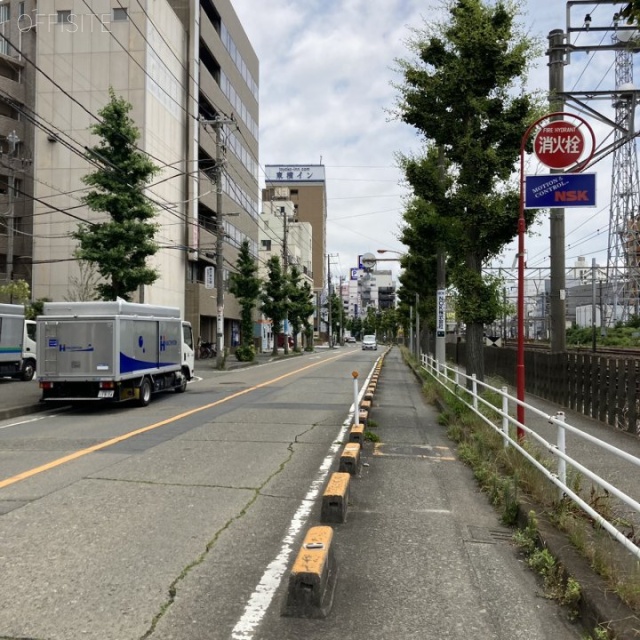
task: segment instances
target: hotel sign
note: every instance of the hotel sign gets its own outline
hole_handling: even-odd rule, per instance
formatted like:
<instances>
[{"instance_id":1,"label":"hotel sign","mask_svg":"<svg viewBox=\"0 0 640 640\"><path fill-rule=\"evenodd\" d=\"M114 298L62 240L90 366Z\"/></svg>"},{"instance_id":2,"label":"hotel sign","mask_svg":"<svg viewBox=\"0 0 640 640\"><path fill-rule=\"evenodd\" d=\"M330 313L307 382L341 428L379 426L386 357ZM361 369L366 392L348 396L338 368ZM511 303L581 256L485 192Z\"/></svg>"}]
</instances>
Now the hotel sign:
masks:
<instances>
[{"instance_id":1,"label":"hotel sign","mask_svg":"<svg viewBox=\"0 0 640 640\"><path fill-rule=\"evenodd\" d=\"M325 182L325 169L324 165L265 165L265 183L271 183L284 182L288 183L293 182Z\"/></svg>"}]
</instances>

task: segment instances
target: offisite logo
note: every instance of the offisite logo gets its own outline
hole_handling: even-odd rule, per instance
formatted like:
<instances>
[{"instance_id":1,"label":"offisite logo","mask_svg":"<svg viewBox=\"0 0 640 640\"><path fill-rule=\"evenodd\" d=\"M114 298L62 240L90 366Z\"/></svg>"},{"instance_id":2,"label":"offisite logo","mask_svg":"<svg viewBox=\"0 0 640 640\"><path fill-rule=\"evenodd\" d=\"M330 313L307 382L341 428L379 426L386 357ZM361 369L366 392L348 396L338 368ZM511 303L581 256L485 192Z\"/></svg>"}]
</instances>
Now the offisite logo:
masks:
<instances>
[{"instance_id":1,"label":"offisite logo","mask_svg":"<svg viewBox=\"0 0 640 640\"><path fill-rule=\"evenodd\" d=\"M26 32L34 28L51 30L57 28L65 32L75 33L76 32L102 32L106 33L110 32L109 26L112 22L110 13L94 14L75 14L71 12L61 17L58 13L52 13L46 14L42 13L28 14L21 14L18 18L17 24L20 32Z\"/></svg>"}]
</instances>

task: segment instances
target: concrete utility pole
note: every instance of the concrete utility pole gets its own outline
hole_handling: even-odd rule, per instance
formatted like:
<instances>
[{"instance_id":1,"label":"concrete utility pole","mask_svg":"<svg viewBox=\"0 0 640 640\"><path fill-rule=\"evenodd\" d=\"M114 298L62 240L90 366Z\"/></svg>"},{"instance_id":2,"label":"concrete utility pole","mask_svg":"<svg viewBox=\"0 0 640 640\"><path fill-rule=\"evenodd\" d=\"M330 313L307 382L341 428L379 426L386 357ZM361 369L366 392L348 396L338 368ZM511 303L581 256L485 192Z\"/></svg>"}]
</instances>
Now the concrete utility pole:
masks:
<instances>
[{"instance_id":1,"label":"concrete utility pole","mask_svg":"<svg viewBox=\"0 0 640 640\"><path fill-rule=\"evenodd\" d=\"M281 210L283 217L283 242L282 246L283 256L283 272L286 287L288 270L288 250L287 237L288 231L286 207L282 206ZM287 356L289 352L287 327L288 325L288 310L285 306L285 314L283 331L284 335L284 352Z\"/></svg>"},{"instance_id":2,"label":"concrete utility pole","mask_svg":"<svg viewBox=\"0 0 640 640\"><path fill-rule=\"evenodd\" d=\"M551 352L564 352L566 348L566 287L565 264L565 208L550 208L550 298ZM564 33L560 28L549 32L549 70L550 108L551 112L560 112L564 110L564 100L561 96L564 85L565 48ZM561 173L564 171L551 169L551 173Z\"/></svg>"},{"instance_id":3,"label":"concrete utility pole","mask_svg":"<svg viewBox=\"0 0 640 640\"><path fill-rule=\"evenodd\" d=\"M436 309L438 319L442 313L444 325L443 327L440 319L437 323L435 345L435 357L441 368L446 365L446 254L443 249L439 247L437 253L437 304ZM438 164L440 180L444 182L445 172L445 162L444 149L440 146L438 152Z\"/></svg>"},{"instance_id":4,"label":"concrete utility pole","mask_svg":"<svg viewBox=\"0 0 640 640\"><path fill-rule=\"evenodd\" d=\"M215 166L216 194L216 286L217 319L216 324L216 368L223 369L225 357L224 332L224 262L223 249L224 237L222 181L224 160L222 138L222 130L224 125L235 124L235 120L231 118L224 118L219 116L214 120L204 121L204 124L214 126L216 133L216 162Z\"/></svg>"},{"instance_id":5,"label":"concrete utility pole","mask_svg":"<svg viewBox=\"0 0 640 640\"><path fill-rule=\"evenodd\" d=\"M9 167L10 171L8 187L9 210L7 216L7 241L6 264L6 274L7 284L10 284L13 279L14 261L14 226L15 214L14 210L15 202L15 169L13 164L16 148L20 140L14 129L7 137L9 145Z\"/></svg>"},{"instance_id":6,"label":"concrete utility pole","mask_svg":"<svg viewBox=\"0 0 640 640\"><path fill-rule=\"evenodd\" d=\"M331 269L330 262L331 254L327 254L327 272L328 294L328 339L329 347L333 349L332 336L332 316L331 293Z\"/></svg>"}]
</instances>

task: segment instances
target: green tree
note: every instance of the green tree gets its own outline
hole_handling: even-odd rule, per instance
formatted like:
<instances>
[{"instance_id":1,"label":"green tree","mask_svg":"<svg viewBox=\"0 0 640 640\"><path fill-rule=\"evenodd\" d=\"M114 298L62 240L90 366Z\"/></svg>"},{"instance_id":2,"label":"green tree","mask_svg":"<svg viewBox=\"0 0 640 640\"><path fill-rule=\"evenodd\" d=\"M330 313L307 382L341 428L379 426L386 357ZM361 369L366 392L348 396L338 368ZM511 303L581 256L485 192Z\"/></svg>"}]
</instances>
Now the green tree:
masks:
<instances>
[{"instance_id":1,"label":"green tree","mask_svg":"<svg viewBox=\"0 0 640 640\"><path fill-rule=\"evenodd\" d=\"M313 298L310 286L308 282L302 282L300 270L294 264L289 273L289 306L288 319L292 327L294 343L294 351L299 351L298 340L298 333L304 328L306 334L309 324L309 318L314 311Z\"/></svg>"},{"instance_id":2,"label":"green tree","mask_svg":"<svg viewBox=\"0 0 640 640\"><path fill-rule=\"evenodd\" d=\"M305 349L307 351L313 351L314 347L313 322L312 317L315 310L315 296L309 282L305 281L302 286L303 292L302 297L306 301L305 306L307 307L303 310L302 315L303 329L306 340Z\"/></svg>"},{"instance_id":3,"label":"green tree","mask_svg":"<svg viewBox=\"0 0 640 640\"><path fill-rule=\"evenodd\" d=\"M128 300L140 285L151 285L158 277L158 272L147 265L147 258L157 253L158 246L154 239L159 225L152 222L156 214L154 208L145 195L145 187L158 170L147 155L136 149L136 142L141 134L128 114L132 105L109 89L110 101L100 110L101 122L92 126L89 130L100 138L99 143L88 150L86 155L92 162L97 159L102 166L82 179L91 189L83 199L90 211L108 213L109 220L104 222L81 223L71 236L79 242L76 254L79 259L95 265L104 280L95 287L102 299L113 300L119 297Z\"/></svg>"},{"instance_id":4,"label":"green tree","mask_svg":"<svg viewBox=\"0 0 640 640\"><path fill-rule=\"evenodd\" d=\"M288 283L283 272L279 257L274 255L267 261L267 268L268 276L266 281L263 285L263 290L261 296L263 313L272 321L273 343L273 348L272 352L275 357L278 352L278 337L282 331L282 326L288 310Z\"/></svg>"},{"instance_id":5,"label":"green tree","mask_svg":"<svg viewBox=\"0 0 640 640\"><path fill-rule=\"evenodd\" d=\"M13 280L4 285L0 285L0 300L3 300L8 303L13 304L25 304L30 298L30 288L28 283L21 279Z\"/></svg>"},{"instance_id":6,"label":"green tree","mask_svg":"<svg viewBox=\"0 0 640 640\"><path fill-rule=\"evenodd\" d=\"M633 25L640 25L640 0L632 0L621 10L619 15L626 20L628 24Z\"/></svg>"},{"instance_id":7,"label":"green tree","mask_svg":"<svg viewBox=\"0 0 640 640\"><path fill-rule=\"evenodd\" d=\"M236 298L241 308L241 326L240 345L236 350L236 356L239 361L253 361L255 357L255 347L253 343L253 312L256 307L261 292L261 281L257 275L258 267L255 258L251 255L249 241L245 240L241 245L236 264L237 272L231 273L229 281L229 290Z\"/></svg>"},{"instance_id":8,"label":"green tree","mask_svg":"<svg viewBox=\"0 0 640 640\"><path fill-rule=\"evenodd\" d=\"M434 225L441 230L437 237L448 254L452 281L464 303L458 314L466 325L467 372L484 380L483 341L484 324L495 319L494 287L482 278L482 264L497 254L516 235L519 212L519 190L509 182L519 157L522 136L538 114L534 99L521 89L535 43L517 31L515 6L504 2L486 4L479 0L459 0L451 4L449 22L417 33L410 45L415 61L399 61L405 83L399 87L398 117L416 128L424 138L427 150L425 163L405 161L405 173L414 191L427 207L433 205ZM435 179L436 169L444 169L446 177ZM435 159L439 153L443 159L439 166ZM530 221L535 213L528 209Z\"/></svg>"}]
</instances>

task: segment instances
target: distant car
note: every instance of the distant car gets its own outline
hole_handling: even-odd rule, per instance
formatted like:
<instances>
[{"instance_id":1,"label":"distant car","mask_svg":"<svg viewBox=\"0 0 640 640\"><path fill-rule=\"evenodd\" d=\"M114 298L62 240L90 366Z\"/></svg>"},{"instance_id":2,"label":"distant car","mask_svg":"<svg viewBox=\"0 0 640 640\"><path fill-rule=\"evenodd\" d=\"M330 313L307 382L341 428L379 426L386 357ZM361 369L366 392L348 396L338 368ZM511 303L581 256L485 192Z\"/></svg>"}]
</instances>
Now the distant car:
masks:
<instances>
[{"instance_id":1,"label":"distant car","mask_svg":"<svg viewBox=\"0 0 640 640\"><path fill-rule=\"evenodd\" d=\"M356 342L356 338L353 336L349 336L344 340L348 343L354 343Z\"/></svg>"},{"instance_id":2,"label":"distant car","mask_svg":"<svg viewBox=\"0 0 640 640\"><path fill-rule=\"evenodd\" d=\"M377 350L377 343L375 335L365 335L362 340L362 350Z\"/></svg>"}]
</instances>

